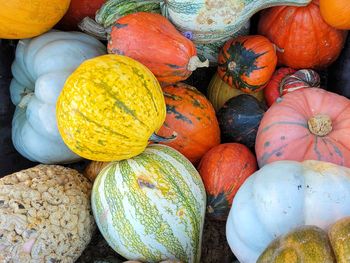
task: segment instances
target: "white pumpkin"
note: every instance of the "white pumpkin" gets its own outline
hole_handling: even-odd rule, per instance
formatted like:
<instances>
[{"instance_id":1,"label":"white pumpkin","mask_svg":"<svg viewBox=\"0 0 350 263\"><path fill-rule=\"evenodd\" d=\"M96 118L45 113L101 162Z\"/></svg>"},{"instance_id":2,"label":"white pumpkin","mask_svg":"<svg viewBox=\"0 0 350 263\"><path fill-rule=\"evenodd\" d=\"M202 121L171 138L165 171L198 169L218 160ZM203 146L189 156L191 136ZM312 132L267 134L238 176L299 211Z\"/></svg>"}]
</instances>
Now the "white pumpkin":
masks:
<instances>
[{"instance_id":1,"label":"white pumpkin","mask_svg":"<svg viewBox=\"0 0 350 263\"><path fill-rule=\"evenodd\" d=\"M102 43L92 37L82 33L76 32L65 32L53 31L35 38L20 40L16 50L16 57L12 67L13 78L10 88L12 102L16 105L16 109L12 123L12 139L16 150L29 160L47 164L58 163L66 163L73 162L81 158L70 151L63 141L59 133L56 122L56 101L67 78L84 60L107 53L106 48Z\"/></svg>"},{"instance_id":2,"label":"white pumpkin","mask_svg":"<svg viewBox=\"0 0 350 263\"><path fill-rule=\"evenodd\" d=\"M333 164L319 161L305 161L301 163L293 161L279 161L267 165L249 177L241 187L234 198L227 222L226 229L227 240L233 252L241 263L255 263L259 256L269 244L273 240L277 237L285 234L294 228L305 225L314 225L326 229L337 220L350 215L350 169Z\"/></svg>"}]
</instances>

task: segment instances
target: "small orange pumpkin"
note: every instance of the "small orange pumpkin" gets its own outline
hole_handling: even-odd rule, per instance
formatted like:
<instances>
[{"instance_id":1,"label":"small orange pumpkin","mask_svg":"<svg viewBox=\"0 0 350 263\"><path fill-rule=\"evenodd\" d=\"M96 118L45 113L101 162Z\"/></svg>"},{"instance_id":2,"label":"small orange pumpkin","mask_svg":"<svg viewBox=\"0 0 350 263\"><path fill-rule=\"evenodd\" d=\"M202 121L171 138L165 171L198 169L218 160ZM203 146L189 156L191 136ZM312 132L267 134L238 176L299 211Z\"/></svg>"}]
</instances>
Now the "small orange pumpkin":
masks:
<instances>
[{"instance_id":1,"label":"small orange pumpkin","mask_svg":"<svg viewBox=\"0 0 350 263\"><path fill-rule=\"evenodd\" d=\"M275 46L265 37L257 35L252 35L250 36L243 36L232 39L226 42L219 55L218 66L218 73L221 78L232 87L234 87L248 93L256 92L262 89L266 86L274 71L277 63L277 58L275 48Z\"/></svg>"},{"instance_id":2,"label":"small orange pumpkin","mask_svg":"<svg viewBox=\"0 0 350 263\"><path fill-rule=\"evenodd\" d=\"M349 30L350 28L350 1L348 0L320 0L320 6L321 14L324 20L330 25L335 28L340 29Z\"/></svg>"}]
</instances>

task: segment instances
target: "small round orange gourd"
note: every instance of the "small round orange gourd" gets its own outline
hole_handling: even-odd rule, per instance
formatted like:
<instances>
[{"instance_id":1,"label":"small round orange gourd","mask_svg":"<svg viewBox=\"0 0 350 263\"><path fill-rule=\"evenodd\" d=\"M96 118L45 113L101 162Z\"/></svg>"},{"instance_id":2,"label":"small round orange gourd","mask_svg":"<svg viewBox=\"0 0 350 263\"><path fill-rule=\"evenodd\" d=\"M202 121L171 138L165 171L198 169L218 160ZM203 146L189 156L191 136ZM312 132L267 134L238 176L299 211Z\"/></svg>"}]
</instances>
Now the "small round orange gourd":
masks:
<instances>
[{"instance_id":1,"label":"small round orange gourd","mask_svg":"<svg viewBox=\"0 0 350 263\"><path fill-rule=\"evenodd\" d=\"M348 0L320 0L320 6L321 14L324 20L330 25L338 29L342 29L349 30L350 28L350 1Z\"/></svg>"},{"instance_id":2,"label":"small round orange gourd","mask_svg":"<svg viewBox=\"0 0 350 263\"><path fill-rule=\"evenodd\" d=\"M25 0L11 0L9 1L2 1L0 11L0 38L9 39L19 39L37 36L49 30L61 19L68 9L71 0L52 0L48 1L44 0L31 1Z\"/></svg>"}]
</instances>

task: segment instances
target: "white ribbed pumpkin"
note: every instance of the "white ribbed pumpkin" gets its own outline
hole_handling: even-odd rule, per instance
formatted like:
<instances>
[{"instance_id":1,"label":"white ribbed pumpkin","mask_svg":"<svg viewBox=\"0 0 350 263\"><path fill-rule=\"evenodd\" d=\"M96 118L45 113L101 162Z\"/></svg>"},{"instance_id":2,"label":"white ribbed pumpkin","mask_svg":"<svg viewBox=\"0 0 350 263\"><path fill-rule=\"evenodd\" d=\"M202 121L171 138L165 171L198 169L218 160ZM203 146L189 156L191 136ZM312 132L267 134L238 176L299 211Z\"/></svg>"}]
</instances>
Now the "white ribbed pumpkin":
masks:
<instances>
[{"instance_id":1,"label":"white ribbed pumpkin","mask_svg":"<svg viewBox=\"0 0 350 263\"><path fill-rule=\"evenodd\" d=\"M78 160L80 157L70 151L63 141L58 131L56 120L56 101L67 78L84 60L104 54L107 50L102 43L92 37L82 33L74 32L65 32L53 31L35 38L20 40L16 50L16 57L12 67L13 78L10 88L12 102L16 105L16 111L13 118L12 127L12 140L17 151L30 160L46 164L59 163L66 163Z\"/></svg>"},{"instance_id":2,"label":"white ribbed pumpkin","mask_svg":"<svg viewBox=\"0 0 350 263\"><path fill-rule=\"evenodd\" d=\"M305 161L301 163L293 161L279 161L266 165L247 179L234 197L233 202L226 225L226 234L229 245L236 256L241 263L255 263L260 254L264 251L271 241L277 237L285 234L294 228L305 225L314 225L326 229L337 220L350 215L350 169L330 163L318 161Z\"/></svg>"},{"instance_id":3,"label":"white ribbed pumpkin","mask_svg":"<svg viewBox=\"0 0 350 263\"><path fill-rule=\"evenodd\" d=\"M167 259L198 263L200 259L201 243L206 203L205 189L199 174L190 162L181 154L168 146L160 145L151 145L141 154L130 159L111 163L100 172L94 183L92 194L92 207L95 219L102 234L112 248L127 259L148 262L158 262Z\"/></svg>"}]
</instances>

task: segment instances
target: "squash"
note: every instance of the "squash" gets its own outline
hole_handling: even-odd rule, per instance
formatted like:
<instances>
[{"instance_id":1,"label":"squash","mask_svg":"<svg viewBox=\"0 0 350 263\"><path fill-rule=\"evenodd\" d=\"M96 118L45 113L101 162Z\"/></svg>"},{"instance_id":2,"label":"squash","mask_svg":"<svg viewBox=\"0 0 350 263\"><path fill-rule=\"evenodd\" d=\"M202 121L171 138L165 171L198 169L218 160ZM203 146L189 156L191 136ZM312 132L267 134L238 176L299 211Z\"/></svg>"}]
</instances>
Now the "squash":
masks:
<instances>
[{"instance_id":1,"label":"squash","mask_svg":"<svg viewBox=\"0 0 350 263\"><path fill-rule=\"evenodd\" d=\"M33 39L20 40L16 50L16 58L12 66L13 78L10 88L12 102L16 105L16 109L12 123L12 139L17 151L29 160L47 164L60 163L67 163L77 161L80 157L70 151L63 141L57 128L55 111L56 109L55 104L61 90L68 76L85 60L106 53L104 45L92 37L79 32L60 32L56 31L47 33Z\"/></svg>"},{"instance_id":2,"label":"squash","mask_svg":"<svg viewBox=\"0 0 350 263\"><path fill-rule=\"evenodd\" d=\"M216 72L213 77L208 87L207 92L207 96L209 100L212 104L216 111L218 111L224 104L229 99L245 93L236 88L231 87L220 78L217 72ZM255 97L260 101L263 102L264 98L263 91L259 91L254 93L249 94Z\"/></svg>"},{"instance_id":3,"label":"squash","mask_svg":"<svg viewBox=\"0 0 350 263\"><path fill-rule=\"evenodd\" d=\"M248 0L244 1L240 0L223 1L211 0L167 0L161 2L162 13L183 33L190 33L195 44L199 44L214 43L220 41L226 41L242 28L254 14L263 9L271 6L288 4L289 5L296 5L298 6L305 5L311 1L309 0Z\"/></svg>"},{"instance_id":4,"label":"squash","mask_svg":"<svg viewBox=\"0 0 350 263\"><path fill-rule=\"evenodd\" d=\"M266 86L274 71L277 63L277 58L274 45L266 38L258 35L254 36L250 35L251 36L243 36L229 40L220 51L218 63L218 73L221 78L232 87L237 88L244 92L249 93L256 92L262 89Z\"/></svg>"},{"instance_id":5,"label":"squash","mask_svg":"<svg viewBox=\"0 0 350 263\"><path fill-rule=\"evenodd\" d=\"M234 198L232 207L230 211L226 226L226 234L229 245L240 262L255 263L259 256L273 239L287 233L294 228L306 225L314 225L325 230L332 224L342 218L350 215L350 169L330 163L309 160L301 163L294 161L282 161L274 162L263 167L248 178L240 188Z\"/></svg>"},{"instance_id":6,"label":"squash","mask_svg":"<svg viewBox=\"0 0 350 263\"><path fill-rule=\"evenodd\" d=\"M323 19L320 13L319 4L318 0L313 0L307 7L296 7L288 6L274 7L262 12L258 27L258 32L271 40L277 47L278 63L295 69L305 69L309 68L316 69L322 69L327 67L336 60L340 53L346 39L347 31L338 30L328 25Z\"/></svg>"},{"instance_id":7,"label":"squash","mask_svg":"<svg viewBox=\"0 0 350 263\"><path fill-rule=\"evenodd\" d=\"M84 170L83 175L87 178L92 182L94 182L96 178L103 168L107 166L110 162L103 162L91 161L86 167Z\"/></svg>"},{"instance_id":8,"label":"squash","mask_svg":"<svg viewBox=\"0 0 350 263\"><path fill-rule=\"evenodd\" d=\"M320 77L316 71L309 69L310 70L305 69L296 71L296 70L290 68L283 67L278 70L277 69L264 90L264 94L266 101L267 105L270 107L277 99L281 97L287 93L292 92L299 89L307 88L311 87L318 88L320 87Z\"/></svg>"},{"instance_id":9,"label":"squash","mask_svg":"<svg viewBox=\"0 0 350 263\"><path fill-rule=\"evenodd\" d=\"M202 178L207 194L207 214L212 218L216 220L226 220L231 207L233 198L239 188L247 178L257 170L257 165L255 157L247 147L241 144L235 143L226 143L214 147L205 154L199 163L198 170Z\"/></svg>"},{"instance_id":10,"label":"squash","mask_svg":"<svg viewBox=\"0 0 350 263\"><path fill-rule=\"evenodd\" d=\"M94 17L97 10L107 1L105 0L71 0L70 5L66 13L60 21L57 26L61 29L66 30L74 30L78 29L78 23L87 16L90 17Z\"/></svg>"},{"instance_id":11,"label":"squash","mask_svg":"<svg viewBox=\"0 0 350 263\"><path fill-rule=\"evenodd\" d=\"M277 160L293 160L297 161L310 160L317 160L330 162L348 167L350 166L350 143L348 129L348 120L350 116L350 101L344 97L338 95L321 89L313 88L308 88L295 91L291 93L284 95L279 103L275 103L266 113L261 121L256 140L256 153L258 162L260 167Z\"/></svg>"},{"instance_id":12,"label":"squash","mask_svg":"<svg viewBox=\"0 0 350 263\"><path fill-rule=\"evenodd\" d=\"M350 78L349 74L350 70L350 36L348 36L345 46L336 62L331 65L328 71L328 90L347 97L350 98Z\"/></svg>"},{"instance_id":13,"label":"squash","mask_svg":"<svg viewBox=\"0 0 350 263\"><path fill-rule=\"evenodd\" d=\"M0 11L0 38L11 39L18 39L34 37L42 34L48 31L61 19L68 9L71 0L54 0L50 1L42 0L31 1L23 0L12 0L10 1L2 1Z\"/></svg>"},{"instance_id":14,"label":"squash","mask_svg":"<svg viewBox=\"0 0 350 263\"><path fill-rule=\"evenodd\" d=\"M27 168L32 164L21 156L15 149L12 142L11 137L11 125L14 107L10 100L9 87L12 76L11 75L11 64L14 58L14 45L9 42L10 41L0 40L0 109L0 173L0 177L22 169Z\"/></svg>"},{"instance_id":15,"label":"squash","mask_svg":"<svg viewBox=\"0 0 350 263\"><path fill-rule=\"evenodd\" d=\"M346 217L337 221L336 223L332 225L328 231L328 234L320 228L315 226L304 226L294 229L287 234L279 237L271 243L259 257L257 263L263 263L292 262L290 258L293 258L293 262L339 262L339 263L348 261L350 256L349 252L350 236L350 218Z\"/></svg>"},{"instance_id":16,"label":"squash","mask_svg":"<svg viewBox=\"0 0 350 263\"><path fill-rule=\"evenodd\" d=\"M162 143L172 147L180 152L193 163L196 164L207 151L220 143L220 131L215 112L211 104L202 93L192 86L183 83L179 83L174 85L163 88L163 93L165 98L167 113L166 119L161 129L159 130L158 135L165 137L168 137L175 133L176 135L176 139L169 142L164 142Z\"/></svg>"},{"instance_id":17,"label":"squash","mask_svg":"<svg viewBox=\"0 0 350 263\"><path fill-rule=\"evenodd\" d=\"M147 147L148 141L154 132L160 129L166 117L166 106L160 85L154 76L145 66L129 57L111 54L85 61L73 72L67 80L56 104L56 111L58 128L63 140L70 149L77 154L87 159L98 161L109 161L127 159L139 154Z\"/></svg>"},{"instance_id":18,"label":"squash","mask_svg":"<svg viewBox=\"0 0 350 263\"><path fill-rule=\"evenodd\" d=\"M205 189L199 174L190 162L182 155L170 147L163 145L150 145L139 155L127 160L113 162L103 169L96 179L93 187L91 201L94 216L100 231L111 247L118 253L129 260L139 260L145 262L157 262L168 259L196 263L200 262L202 232L204 220L206 201Z\"/></svg>"},{"instance_id":19,"label":"squash","mask_svg":"<svg viewBox=\"0 0 350 263\"><path fill-rule=\"evenodd\" d=\"M249 149L254 149L255 141L258 129L260 122L264 115L266 110L266 106L260 102L254 97L247 94L243 94L236 97L229 99L224 105L218 112L217 115L221 132L223 142L237 142L246 145Z\"/></svg>"},{"instance_id":20,"label":"squash","mask_svg":"<svg viewBox=\"0 0 350 263\"><path fill-rule=\"evenodd\" d=\"M321 0L319 1L320 5L320 8L321 14L323 18L327 23L333 27L338 29L349 30L350 28L350 16L349 18L350 10L350 2L346 0Z\"/></svg>"}]
</instances>

